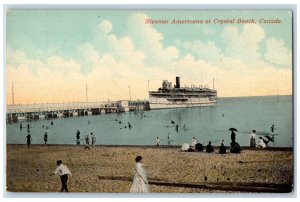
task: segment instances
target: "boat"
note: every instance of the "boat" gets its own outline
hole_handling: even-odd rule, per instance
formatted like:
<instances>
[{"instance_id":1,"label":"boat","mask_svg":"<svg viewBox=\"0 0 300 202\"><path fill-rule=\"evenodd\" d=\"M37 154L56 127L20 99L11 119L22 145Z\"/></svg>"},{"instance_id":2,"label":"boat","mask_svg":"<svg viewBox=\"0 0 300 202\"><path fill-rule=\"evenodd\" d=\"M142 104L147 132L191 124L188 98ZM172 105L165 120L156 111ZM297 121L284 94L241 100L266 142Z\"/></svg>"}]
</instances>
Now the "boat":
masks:
<instances>
[{"instance_id":1,"label":"boat","mask_svg":"<svg viewBox=\"0 0 300 202\"><path fill-rule=\"evenodd\" d=\"M217 90L210 89L206 86L201 86L197 87L193 85L190 87L180 87L180 77L176 77L176 85L172 86L172 82L166 81L168 80L163 80L162 87L155 91L149 91L149 101L150 109L158 109L177 108L181 108L198 107L215 105L217 102Z\"/></svg>"}]
</instances>

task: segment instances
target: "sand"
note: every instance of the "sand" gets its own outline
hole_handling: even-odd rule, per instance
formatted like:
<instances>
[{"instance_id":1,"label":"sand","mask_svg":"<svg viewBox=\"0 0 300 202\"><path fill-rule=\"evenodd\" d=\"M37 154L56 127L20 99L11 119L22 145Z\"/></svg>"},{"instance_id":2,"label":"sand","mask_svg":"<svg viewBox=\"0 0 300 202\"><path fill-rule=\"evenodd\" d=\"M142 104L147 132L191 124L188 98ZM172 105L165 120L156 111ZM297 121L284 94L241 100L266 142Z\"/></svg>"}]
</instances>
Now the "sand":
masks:
<instances>
[{"instance_id":1,"label":"sand","mask_svg":"<svg viewBox=\"0 0 300 202\"><path fill-rule=\"evenodd\" d=\"M7 145L7 167L6 171L7 191L16 192L59 192L61 185L59 176L49 176L56 168L56 161L61 160L71 171L73 176L68 180L69 192L126 193L128 193L134 173L133 169L135 164L134 160L137 155L141 155L144 160L144 167L148 176L151 192L158 193L204 193L211 192L215 193L224 192L289 192L293 183L293 153L292 149L264 150L256 150L244 149L241 154L234 154L228 153L224 155L217 154L217 152L210 154L203 152L181 152L179 148L135 147L99 146L92 150L86 150L81 146L59 145L51 145L47 146L39 145L34 145L29 149L24 145Z\"/></svg>"}]
</instances>

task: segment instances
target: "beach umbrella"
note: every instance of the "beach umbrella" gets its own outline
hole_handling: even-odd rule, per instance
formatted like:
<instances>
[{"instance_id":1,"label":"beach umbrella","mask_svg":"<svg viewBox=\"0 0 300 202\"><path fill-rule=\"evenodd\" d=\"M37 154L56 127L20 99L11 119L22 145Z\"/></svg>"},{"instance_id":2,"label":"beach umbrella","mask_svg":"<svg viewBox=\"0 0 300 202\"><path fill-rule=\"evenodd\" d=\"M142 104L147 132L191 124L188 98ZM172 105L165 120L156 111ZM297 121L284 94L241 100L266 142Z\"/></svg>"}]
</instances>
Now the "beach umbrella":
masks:
<instances>
[{"instance_id":1,"label":"beach umbrella","mask_svg":"<svg viewBox=\"0 0 300 202\"><path fill-rule=\"evenodd\" d=\"M185 143L184 143L181 148L182 151L188 151L190 147L189 148L189 144Z\"/></svg>"},{"instance_id":2,"label":"beach umbrella","mask_svg":"<svg viewBox=\"0 0 300 202\"><path fill-rule=\"evenodd\" d=\"M229 131L237 131L237 129L235 128L229 128Z\"/></svg>"}]
</instances>

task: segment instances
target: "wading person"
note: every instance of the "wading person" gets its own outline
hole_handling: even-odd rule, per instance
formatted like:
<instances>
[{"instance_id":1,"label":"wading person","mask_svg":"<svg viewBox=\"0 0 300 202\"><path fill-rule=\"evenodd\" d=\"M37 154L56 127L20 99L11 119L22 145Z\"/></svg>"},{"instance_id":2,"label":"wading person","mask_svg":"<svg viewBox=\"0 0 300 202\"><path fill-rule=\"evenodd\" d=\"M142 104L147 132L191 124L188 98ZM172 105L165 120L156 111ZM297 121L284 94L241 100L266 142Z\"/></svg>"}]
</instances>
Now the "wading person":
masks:
<instances>
[{"instance_id":1,"label":"wading person","mask_svg":"<svg viewBox=\"0 0 300 202\"><path fill-rule=\"evenodd\" d=\"M45 132L44 136L44 140L46 146L48 138L47 132Z\"/></svg>"},{"instance_id":2,"label":"wading person","mask_svg":"<svg viewBox=\"0 0 300 202\"><path fill-rule=\"evenodd\" d=\"M26 137L28 149L30 147L32 139L30 134L29 133Z\"/></svg>"},{"instance_id":3,"label":"wading person","mask_svg":"<svg viewBox=\"0 0 300 202\"><path fill-rule=\"evenodd\" d=\"M57 166L58 166L55 171L50 175L57 175L57 173L60 177L62 185L62 187L60 191L61 192L69 192L67 185L68 177L68 176L72 176L71 172L67 167L66 165L63 165L61 160L58 160L57 162Z\"/></svg>"},{"instance_id":4,"label":"wading person","mask_svg":"<svg viewBox=\"0 0 300 202\"><path fill-rule=\"evenodd\" d=\"M76 136L77 142L76 140L78 146L80 143L80 132L81 131L77 130Z\"/></svg>"},{"instance_id":5,"label":"wading person","mask_svg":"<svg viewBox=\"0 0 300 202\"><path fill-rule=\"evenodd\" d=\"M130 189L130 193L148 193L149 191L149 187L146 173L143 167L143 160L141 156L137 156L135 159L136 163L135 168L135 174L134 176L132 185Z\"/></svg>"}]
</instances>

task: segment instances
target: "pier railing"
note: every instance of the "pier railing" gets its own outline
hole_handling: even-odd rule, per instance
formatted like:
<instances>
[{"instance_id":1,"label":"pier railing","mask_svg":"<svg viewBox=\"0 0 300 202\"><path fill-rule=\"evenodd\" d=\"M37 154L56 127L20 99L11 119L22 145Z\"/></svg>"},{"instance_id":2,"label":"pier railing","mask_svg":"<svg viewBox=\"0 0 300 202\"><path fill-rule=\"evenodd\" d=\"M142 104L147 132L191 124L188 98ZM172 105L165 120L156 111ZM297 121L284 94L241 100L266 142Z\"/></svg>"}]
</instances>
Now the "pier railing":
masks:
<instances>
[{"instance_id":1,"label":"pier railing","mask_svg":"<svg viewBox=\"0 0 300 202\"><path fill-rule=\"evenodd\" d=\"M119 103L117 102L76 102L72 103L47 103L29 104L9 105L6 106L6 113L10 114L13 113L30 113L50 111L59 111L68 110L85 109L100 108L104 108L119 107Z\"/></svg>"}]
</instances>

